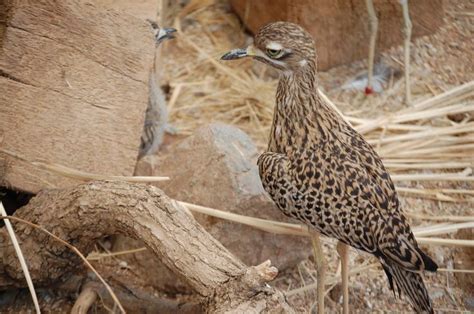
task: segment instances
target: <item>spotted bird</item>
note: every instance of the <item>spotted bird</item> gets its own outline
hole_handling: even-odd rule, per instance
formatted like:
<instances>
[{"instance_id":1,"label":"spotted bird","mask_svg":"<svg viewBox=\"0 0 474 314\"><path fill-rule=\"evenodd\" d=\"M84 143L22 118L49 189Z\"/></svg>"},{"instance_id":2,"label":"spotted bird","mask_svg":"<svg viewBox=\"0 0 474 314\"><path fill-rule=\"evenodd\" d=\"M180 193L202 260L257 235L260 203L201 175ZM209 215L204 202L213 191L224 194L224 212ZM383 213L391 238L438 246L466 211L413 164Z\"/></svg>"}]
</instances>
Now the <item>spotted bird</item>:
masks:
<instances>
[{"instance_id":1,"label":"spotted bird","mask_svg":"<svg viewBox=\"0 0 474 314\"><path fill-rule=\"evenodd\" d=\"M380 158L371 146L324 101L318 93L317 58L314 40L301 26L287 22L275 22L262 27L255 36L253 44L246 48L232 50L223 56L222 60L232 60L248 56L276 68L280 73L276 96L276 103L267 150L258 159L259 174L265 189L283 213L302 222L325 236L332 237L350 246L374 255L380 262L387 276L391 289L400 296L403 290L416 312L433 312L432 304L421 274L422 271L437 271L437 264L420 249L406 219L402 213L400 203L392 181Z\"/></svg>"},{"instance_id":2,"label":"spotted bird","mask_svg":"<svg viewBox=\"0 0 474 314\"><path fill-rule=\"evenodd\" d=\"M163 92L156 82L156 59L154 57L152 69L149 79L149 97L145 117L145 121L142 133L139 151L139 158L156 153L163 141L164 134L169 127L168 122L168 115L165 98ZM173 39L176 29L172 28L160 28L155 21L148 20L153 30L156 46L160 45L165 40Z\"/></svg>"}]
</instances>

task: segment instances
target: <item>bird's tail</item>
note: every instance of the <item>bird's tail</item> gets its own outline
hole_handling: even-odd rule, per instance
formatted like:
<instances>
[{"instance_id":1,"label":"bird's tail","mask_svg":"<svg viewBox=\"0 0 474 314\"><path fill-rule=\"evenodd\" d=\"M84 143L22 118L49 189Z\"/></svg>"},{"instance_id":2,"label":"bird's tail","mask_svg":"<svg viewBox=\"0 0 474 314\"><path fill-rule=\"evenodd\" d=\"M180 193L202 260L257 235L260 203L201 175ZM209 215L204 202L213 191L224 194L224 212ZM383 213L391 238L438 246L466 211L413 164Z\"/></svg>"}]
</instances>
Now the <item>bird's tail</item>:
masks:
<instances>
[{"instance_id":1,"label":"bird's tail","mask_svg":"<svg viewBox=\"0 0 474 314\"><path fill-rule=\"evenodd\" d=\"M402 291L408 298L415 311L419 313L434 313L432 303L422 277L419 273L406 270L395 263L383 260L381 262L384 270L388 278L389 284L395 295L401 296Z\"/></svg>"}]
</instances>

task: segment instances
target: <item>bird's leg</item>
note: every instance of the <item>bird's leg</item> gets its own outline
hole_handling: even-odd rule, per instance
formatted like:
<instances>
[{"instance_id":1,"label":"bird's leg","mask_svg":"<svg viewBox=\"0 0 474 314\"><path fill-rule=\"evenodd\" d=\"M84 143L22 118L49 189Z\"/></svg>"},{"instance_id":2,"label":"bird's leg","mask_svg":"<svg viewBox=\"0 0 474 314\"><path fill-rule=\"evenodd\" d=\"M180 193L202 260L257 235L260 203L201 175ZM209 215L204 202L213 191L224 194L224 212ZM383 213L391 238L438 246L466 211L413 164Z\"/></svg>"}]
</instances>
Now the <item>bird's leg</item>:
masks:
<instances>
[{"instance_id":1,"label":"bird's leg","mask_svg":"<svg viewBox=\"0 0 474 314\"><path fill-rule=\"evenodd\" d=\"M337 247L337 251L340 257L341 261L341 277L342 281L343 299L343 314L348 314L349 312L349 301L348 280L349 282L348 273L348 267L349 257L348 253L349 251L349 247L345 244L342 242L338 242Z\"/></svg>"},{"instance_id":2,"label":"bird's leg","mask_svg":"<svg viewBox=\"0 0 474 314\"><path fill-rule=\"evenodd\" d=\"M400 0L400 4L402 5L403 16L404 22L404 34L405 38L404 43L404 61L405 83L405 104L411 104L411 100L410 77L410 46L412 27L412 23L410 19L408 5L408 0Z\"/></svg>"},{"instance_id":3,"label":"bird's leg","mask_svg":"<svg viewBox=\"0 0 474 314\"><path fill-rule=\"evenodd\" d=\"M325 277L326 267L319 233L314 233L312 236L312 240L313 252L315 260L317 272L317 290L318 312L320 314L325 313L324 307L325 287Z\"/></svg>"},{"instance_id":4,"label":"bird's leg","mask_svg":"<svg viewBox=\"0 0 474 314\"><path fill-rule=\"evenodd\" d=\"M377 37L378 27L378 19L376 15L373 3L373 0L366 0L366 3L369 16L370 24L370 33L371 31L369 48L368 65L368 83L365 92L367 95L372 93L373 91L372 87L374 62L375 48L376 41Z\"/></svg>"}]
</instances>

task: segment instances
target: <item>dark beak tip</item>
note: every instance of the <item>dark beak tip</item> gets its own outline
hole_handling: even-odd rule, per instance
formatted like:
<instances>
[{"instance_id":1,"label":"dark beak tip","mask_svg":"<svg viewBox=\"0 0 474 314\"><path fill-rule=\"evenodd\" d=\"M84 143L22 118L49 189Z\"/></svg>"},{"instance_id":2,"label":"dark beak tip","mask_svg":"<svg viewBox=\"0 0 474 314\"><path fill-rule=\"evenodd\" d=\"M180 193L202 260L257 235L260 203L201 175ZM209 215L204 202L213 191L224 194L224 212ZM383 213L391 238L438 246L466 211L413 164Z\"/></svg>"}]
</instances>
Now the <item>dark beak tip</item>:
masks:
<instances>
[{"instance_id":1,"label":"dark beak tip","mask_svg":"<svg viewBox=\"0 0 474 314\"><path fill-rule=\"evenodd\" d=\"M223 57L219 58L222 60L232 60L232 57L230 52L227 53L221 56Z\"/></svg>"},{"instance_id":2,"label":"dark beak tip","mask_svg":"<svg viewBox=\"0 0 474 314\"><path fill-rule=\"evenodd\" d=\"M174 28L162 28L161 31L159 29L155 29L155 39L157 44L159 44L164 41L176 38L174 34L178 31Z\"/></svg>"},{"instance_id":3,"label":"dark beak tip","mask_svg":"<svg viewBox=\"0 0 474 314\"><path fill-rule=\"evenodd\" d=\"M246 56L247 56L246 51L247 50L241 49L235 49L233 50L228 52L221 57L221 60L233 60L242 58Z\"/></svg>"}]
</instances>

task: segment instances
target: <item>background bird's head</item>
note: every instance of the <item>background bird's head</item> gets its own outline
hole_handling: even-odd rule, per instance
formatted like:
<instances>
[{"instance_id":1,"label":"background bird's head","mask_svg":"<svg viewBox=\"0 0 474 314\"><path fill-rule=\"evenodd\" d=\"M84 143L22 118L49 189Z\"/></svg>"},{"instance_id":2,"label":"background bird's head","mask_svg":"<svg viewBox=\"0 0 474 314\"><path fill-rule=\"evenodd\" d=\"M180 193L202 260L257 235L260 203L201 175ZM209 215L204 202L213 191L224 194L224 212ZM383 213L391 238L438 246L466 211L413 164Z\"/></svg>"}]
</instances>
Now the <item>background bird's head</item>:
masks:
<instances>
[{"instance_id":1,"label":"background bird's head","mask_svg":"<svg viewBox=\"0 0 474 314\"><path fill-rule=\"evenodd\" d=\"M161 43L163 41L167 39L170 39L175 38L174 34L177 30L173 28L160 28L157 23L151 20L147 19L147 20L151 25L153 29L154 33L155 40L157 45Z\"/></svg>"},{"instance_id":2,"label":"background bird's head","mask_svg":"<svg viewBox=\"0 0 474 314\"><path fill-rule=\"evenodd\" d=\"M221 59L226 60L230 60L239 59L245 57L252 57L257 60L265 63L279 70L286 72L296 72L311 64L315 65L316 59L315 44L310 34L297 24L286 22L275 22L266 25L259 30L254 39L254 43L246 48L242 49L235 49L223 55Z\"/></svg>"}]
</instances>

